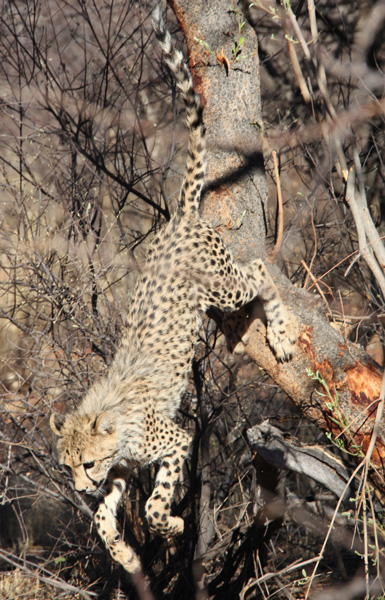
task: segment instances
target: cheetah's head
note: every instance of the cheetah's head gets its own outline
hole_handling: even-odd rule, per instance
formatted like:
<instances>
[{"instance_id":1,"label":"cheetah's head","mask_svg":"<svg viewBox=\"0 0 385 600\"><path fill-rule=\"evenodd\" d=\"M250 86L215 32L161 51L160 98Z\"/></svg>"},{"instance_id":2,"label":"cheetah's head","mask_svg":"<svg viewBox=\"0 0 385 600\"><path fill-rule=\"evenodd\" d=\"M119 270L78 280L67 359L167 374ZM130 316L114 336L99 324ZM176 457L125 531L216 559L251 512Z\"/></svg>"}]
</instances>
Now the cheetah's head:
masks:
<instances>
[{"instance_id":1,"label":"cheetah's head","mask_svg":"<svg viewBox=\"0 0 385 600\"><path fill-rule=\"evenodd\" d=\"M116 429L113 416L109 413L80 415L76 411L63 417L55 414L51 414L50 423L51 428L58 437L57 450L59 463L71 469L76 490L91 493L97 491L106 479L109 470L117 461L117 450Z\"/></svg>"}]
</instances>

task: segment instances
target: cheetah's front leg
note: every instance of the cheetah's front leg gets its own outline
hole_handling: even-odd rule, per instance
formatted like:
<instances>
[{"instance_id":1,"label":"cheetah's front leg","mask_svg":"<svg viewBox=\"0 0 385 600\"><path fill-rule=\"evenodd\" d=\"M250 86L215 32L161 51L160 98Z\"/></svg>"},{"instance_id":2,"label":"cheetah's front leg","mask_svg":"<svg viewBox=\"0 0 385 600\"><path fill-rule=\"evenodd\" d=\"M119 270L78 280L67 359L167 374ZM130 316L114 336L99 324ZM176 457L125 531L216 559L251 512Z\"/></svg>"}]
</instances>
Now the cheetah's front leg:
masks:
<instances>
[{"instance_id":1,"label":"cheetah's front leg","mask_svg":"<svg viewBox=\"0 0 385 600\"><path fill-rule=\"evenodd\" d=\"M150 531L159 535L165 538L169 538L181 534L184 528L183 518L170 516L171 504L173 497L175 487L180 477L184 460L185 460L191 440L189 435L181 429L172 421L160 416L157 420L159 434L158 441L162 443L162 449L157 459L161 461L160 467L157 475L153 492L146 504L146 515Z\"/></svg>"},{"instance_id":2,"label":"cheetah's front leg","mask_svg":"<svg viewBox=\"0 0 385 600\"><path fill-rule=\"evenodd\" d=\"M126 481L119 477L112 480L110 493L106 496L99 506L97 511L94 516L94 519L98 533L114 560L123 566L128 573L133 573L141 569L140 561L134 550L124 542L117 528L116 513L119 502L126 488Z\"/></svg>"}]
</instances>

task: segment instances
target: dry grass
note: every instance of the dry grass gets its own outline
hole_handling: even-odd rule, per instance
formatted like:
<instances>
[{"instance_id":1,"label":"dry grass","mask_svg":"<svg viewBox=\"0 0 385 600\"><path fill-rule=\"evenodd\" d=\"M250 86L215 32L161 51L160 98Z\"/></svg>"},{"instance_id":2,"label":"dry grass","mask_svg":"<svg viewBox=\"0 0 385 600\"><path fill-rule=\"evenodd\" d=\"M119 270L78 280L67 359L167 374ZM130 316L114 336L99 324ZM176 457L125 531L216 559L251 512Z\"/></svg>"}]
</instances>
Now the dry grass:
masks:
<instances>
[{"instance_id":1,"label":"dry grass","mask_svg":"<svg viewBox=\"0 0 385 600\"><path fill-rule=\"evenodd\" d=\"M184 162L180 148L186 137L178 101L174 102L167 71L160 67L150 37L150 2L82 3L41 0L27 3L12 0L0 16L1 135L0 264L0 555L0 598L33 600L49 598L135 598L136 590L105 554L91 526L95 500L77 495L69 477L56 466L47 418L52 409L64 411L76 404L90 383L108 367L114 352L134 281L140 271L147 239L169 214ZM268 378L246 359L227 355L221 335L211 321L203 331L192 378L179 418L196 436L175 510L186 518L186 534L171 545L149 536L144 521L144 502L153 483L154 469L133 473L129 498L118 514L127 538L138 546L155 599L304 598L308 590L346 598L383 596L384 514L365 477L353 497L340 504L334 534L325 542L337 498L309 478L268 468L271 489L262 489L243 429L266 417L300 442L329 446L352 473L355 462L302 417ZM322 0L314 8L312 2L294 4L292 13L260 3L249 10L259 36L268 179L270 240L275 237L276 175L268 149L277 151L285 226L278 261L297 286L315 289L329 310L330 318L351 339L367 344L377 335L377 355L383 361L383 296L378 282L364 260L357 260L359 245L354 219L347 204L343 171L354 165L359 193L364 192L380 238L384 230L384 129L382 105L383 66L382 6L341 0L332 5ZM309 588L314 563L319 567Z\"/></svg>"}]
</instances>

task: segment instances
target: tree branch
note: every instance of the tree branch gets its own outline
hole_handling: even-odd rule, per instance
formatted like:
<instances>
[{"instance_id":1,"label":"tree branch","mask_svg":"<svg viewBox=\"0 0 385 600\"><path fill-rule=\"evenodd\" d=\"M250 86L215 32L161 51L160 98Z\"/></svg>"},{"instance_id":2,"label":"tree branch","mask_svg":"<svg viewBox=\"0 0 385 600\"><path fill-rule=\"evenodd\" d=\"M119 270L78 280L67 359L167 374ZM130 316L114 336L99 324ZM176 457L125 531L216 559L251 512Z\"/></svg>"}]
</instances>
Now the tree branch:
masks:
<instances>
[{"instance_id":1,"label":"tree branch","mask_svg":"<svg viewBox=\"0 0 385 600\"><path fill-rule=\"evenodd\" d=\"M264 326L258 321L253 324L246 352L292 399L306 417L334 436L338 436L342 431L347 449L361 448L365 454L370 442L375 421L382 376L377 367L361 346L349 342L330 326L314 296L296 288L274 267L268 267L286 303L298 321L300 329L297 354L292 361L284 365L278 364L266 343ZM216 64L214 51L223 47L225 56L231 57L233 36L236 30L225 0L212 0L209 9L204 1L173 0L172 5L186 39L197 88L202 96L205 107L204 117L208 133L208 179L218 179L230 168L236 168L244 160L239 151L230 156L219 151L216 142L224 138L252 139L251 129L261 122L257 52L257 41L254 31L246 24L243 32L245 61L232 64L228 75ZM228 183L226 187L212 190L205 196L204 215L218 228L238 260L243 261L265 256L264 206L266 201L266 185L261 165L256 166L256 170L234 184ZM385 493L385 425L381 423L375 449L372 456L372 480L381 492ZM307 375L308 371L321 373L344 421L338 422L334 409L330 409L325 397L316 392L321 390L319 383ZM243 219L241 228L224 227L226 223L235 222L246 210L246 215ZM206 55L195 39L207 42L212 52Z\"/></svg>"}]
</instances>

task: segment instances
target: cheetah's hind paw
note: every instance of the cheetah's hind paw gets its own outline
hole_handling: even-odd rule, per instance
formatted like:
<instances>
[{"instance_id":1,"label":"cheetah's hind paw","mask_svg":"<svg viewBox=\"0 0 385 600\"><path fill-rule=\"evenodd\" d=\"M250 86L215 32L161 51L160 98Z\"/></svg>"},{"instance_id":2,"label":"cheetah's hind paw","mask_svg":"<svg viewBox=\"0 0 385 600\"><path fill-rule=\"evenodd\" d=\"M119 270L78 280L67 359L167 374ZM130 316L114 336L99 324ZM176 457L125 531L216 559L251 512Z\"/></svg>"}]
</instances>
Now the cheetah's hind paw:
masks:
<instances>
[{"instance_id":1,"label":"cheetah's hind paw","mask_svg":"<svg viewBox=\"0 0 385 600\"><path fill-rule=\"evenodd\" d=\"M285 310L285 314L281 316L280 322L278 325L275 321L268 322L267 329L267 339L270 346L273 350L278 361L282 362L290 360L294 354L295 344L298 338L297 323L294 317Z\"/></svg>"}]
</instances>

